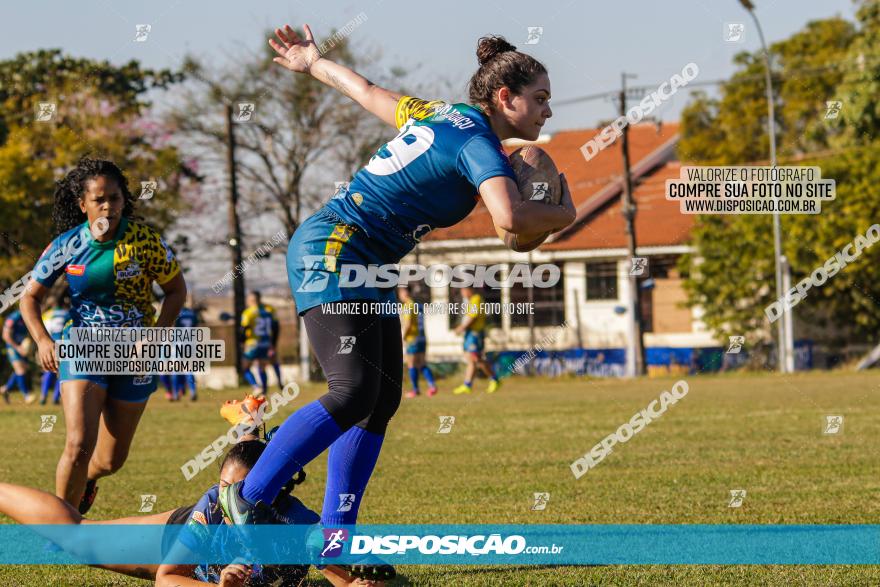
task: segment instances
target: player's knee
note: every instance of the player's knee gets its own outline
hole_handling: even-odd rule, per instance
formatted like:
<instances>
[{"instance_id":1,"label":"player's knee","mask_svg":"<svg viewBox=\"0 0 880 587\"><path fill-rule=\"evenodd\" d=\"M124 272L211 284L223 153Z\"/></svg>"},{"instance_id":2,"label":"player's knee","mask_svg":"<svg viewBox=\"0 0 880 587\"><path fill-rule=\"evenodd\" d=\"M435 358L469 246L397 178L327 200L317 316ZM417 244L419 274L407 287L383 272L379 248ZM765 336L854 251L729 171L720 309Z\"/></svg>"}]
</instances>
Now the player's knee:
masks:
<instances>
[{"instance_id":1,"label":"player's knee","mask_svg":"<svg viewBox=\"0 0 880 587\"><path fill-rule=\"evenodd\" d=\"M122 468L128 457L127 452L96 458L92 461L92 465L101 475L110 475L116 473Z\"/></svg>"},{"instance_id":2,"label":"player's knee","mask_svg":"<svg viewBox=\"0 0 880 587\"><path fill-rule=\"evenodd\" d=\"M94 444L86 442L84 435L75 435L68 435L61 458L67 462L74 465L79 464L88 463L92 456L94 449Z\"/></svg>"}]
</instances>

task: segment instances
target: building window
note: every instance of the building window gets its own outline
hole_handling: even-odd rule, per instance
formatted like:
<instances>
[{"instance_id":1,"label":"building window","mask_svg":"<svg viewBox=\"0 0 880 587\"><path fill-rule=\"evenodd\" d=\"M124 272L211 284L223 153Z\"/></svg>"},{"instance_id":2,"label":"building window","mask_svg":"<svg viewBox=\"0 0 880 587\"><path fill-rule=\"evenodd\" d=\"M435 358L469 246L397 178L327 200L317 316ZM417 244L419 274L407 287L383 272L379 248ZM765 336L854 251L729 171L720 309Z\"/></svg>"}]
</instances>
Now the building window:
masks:
<instances>
[{"instance_id":1,"label":"building window","mask_svg":"<svg viewBox=\"0 0 880 587\"><path fill-rule=\"evenodd\" d=\"M564 277L562 265L556 264L560 273L559 281L551 287L536 287L528 288L519 283L513 285L510 290L510 302L514 304L526 304L531 301L534 305L533 322L534 326L557 326L565 322L564 291ZM528 313L514 311L511 315L511 327L529 327L529 317ZM529 272L531 273L537 265L530 265ZM530 288L532 299L529 299L529 292Z\"/></svg>"},{"instance_id":2,"label":"building window","mask_svg":"<svg viewBox=\"0 0 880 587\"><path fill-rule=\"evenodd\" d=\"M586 297L587 301L608 300L618 300L618 281L617 262L586 263Z\"/></svg>"}]
</instances>

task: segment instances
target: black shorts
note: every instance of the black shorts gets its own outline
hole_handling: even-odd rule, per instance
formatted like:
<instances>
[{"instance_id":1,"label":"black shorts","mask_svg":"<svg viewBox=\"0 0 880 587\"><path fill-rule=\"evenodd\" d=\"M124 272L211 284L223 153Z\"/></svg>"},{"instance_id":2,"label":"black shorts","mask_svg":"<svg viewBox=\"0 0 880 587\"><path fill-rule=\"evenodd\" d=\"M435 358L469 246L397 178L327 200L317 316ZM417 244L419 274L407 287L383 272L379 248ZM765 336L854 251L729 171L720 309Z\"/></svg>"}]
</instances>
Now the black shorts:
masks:
<instances>
[{"instance_id":1,"label":"black shorts","mask_svg":"<svg viewBox=\"0 0 880 587\"><path fill-rule=\"evenodd\" d=\"M179 527L186 523L190 517L196 504L190 506L179 508L173 511L166 523L166 527L163 533L162 542L162 557L166 556L177 538L180 531Z\"/></svg>"}]
</instances>

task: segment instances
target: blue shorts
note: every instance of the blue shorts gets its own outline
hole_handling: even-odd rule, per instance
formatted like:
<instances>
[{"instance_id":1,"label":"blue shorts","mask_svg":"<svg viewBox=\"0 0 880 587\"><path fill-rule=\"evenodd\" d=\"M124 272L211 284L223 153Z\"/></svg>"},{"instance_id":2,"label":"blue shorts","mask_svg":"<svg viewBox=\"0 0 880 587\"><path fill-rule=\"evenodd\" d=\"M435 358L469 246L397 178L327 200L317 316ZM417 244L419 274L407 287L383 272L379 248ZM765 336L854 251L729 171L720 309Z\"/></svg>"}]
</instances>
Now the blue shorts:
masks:
<instances>
[{"instance_id":1,"label":"blue shorts","mask_svg":"<svg viewBox=\"0 0 880 587\"><path fill-rule=\"evenodd\" d=\"M465 332L463 347L465 352L471 353L482 354L484 347L484 340L485 336L484 332L474 332L469 330Z\"/></svg>"},{"instance_id":2,"label":"blue shorts","mask_svg":"<svg viewBox=\"0 0 880 587\"><path fill-rule=\"evenodd\" d=\"M27 362L27 358L19 354L14 348L7 344L6 347L6 352L8 360L12 363L18 361L23 361Z\"/></svg>"},{"instance_id":3,"label":"blue shorts","mask_svg":"<svg viewBox=\"0 0 880 587\"><path fill-rule=\"evenodd\" d=\"M360 228L348 225L332 211L322 208L303 223L295 232L288 246L287 263L288 278L298 314L302 315L306 310L324 303L351 300L397 303L395 282L382 287L364 285L348 287L340 283L341 267L348 265L362 274L369 266L396 263L399 259L383 249L380 243L372 241ZM350 283L354 278L352 271L346 271ZM393 311L382 314L396 315Z\"/></svg>"},{"instance_id":4,"label":"blue shorts","mask_svg":"<svg viewBox=\"0 0 880 587\"><path fill-rule=\"evenodd\" d=\"M75 374L71 373L72 361L60 361L59 366L59 382L79 380L91 381L105 389L109 398L136 403L143 403L147 401L152 393L156 391L158 384L158 375L139 375ZM61 338L67 339L69 330L73 325L67 325Z\"/></svg>"},{"instance_id":5,"label":"blue shorts","mask_svg":"<svg viewBox=\"0 0 880 587\"><path fill-rule=\"evenodd\" d=\"M426 352L426 338L421 337L407 343L405 350L405 354L412 355Z\"/></svg>"},{"instance_id":6,"label":"blue shorts","mask_svg":"<svg viewBox=\"0 0 880 587\"><path fill-rule=\"evenodd\" d=\"M248 360L264 359L268 359L269 355L270 346L262 346L258 344L252 344L250 345L245 345L243 352L243 357Z\"/></svg>"},{"instance_id":7,"label":"blue shorts","mask_svg":"<svg viewBox=\"0 0 880 587\"><path fill-rule=\"evenodd\" d=\"M152 393L156 391L158 383L158 376L154 375L94 375L70 374L70 361L61 361L59 371L60 382L78 380L91 381L105 389L109 398L136 403L143 403L147 401Z\"/></svg>"}]
</instances>

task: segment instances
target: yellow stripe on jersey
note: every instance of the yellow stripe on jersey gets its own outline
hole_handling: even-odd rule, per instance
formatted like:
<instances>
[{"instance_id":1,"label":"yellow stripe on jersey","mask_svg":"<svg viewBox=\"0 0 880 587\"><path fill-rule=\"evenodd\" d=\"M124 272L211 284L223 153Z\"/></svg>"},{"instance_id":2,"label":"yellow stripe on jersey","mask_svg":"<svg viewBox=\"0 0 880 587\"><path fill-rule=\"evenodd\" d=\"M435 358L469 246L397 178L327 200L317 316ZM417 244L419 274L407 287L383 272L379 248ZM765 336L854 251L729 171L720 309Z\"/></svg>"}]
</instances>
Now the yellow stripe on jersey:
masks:
<instances>
[{"instance_id":1,"label":"yellow stripe on jersey","mask_svg":"<svg viewBox=\"0 0 880 587\"><path fill-rule=\"evenodd\" d=\"M324 253L325 257L324 261L326 270L332 272L337 271L336 261L345 243L348 242L354 233L354 228L345 224L337 224L328 238L326 242Z\"/></svg>"},{"instance_id":2,"label":"yellow stripe on jersey","mask_svg":"<svg viewBox=\"0 0 880 587\"><path fill-rule=\"evenodd\" d=\"M433 115L435 107L445 103L441 100L434 100L428 101L409 96L403 96L398 102L395 113L395 121L398 129L404 126L408 119L422 120Z\"/></svg>"}]
</instances>

